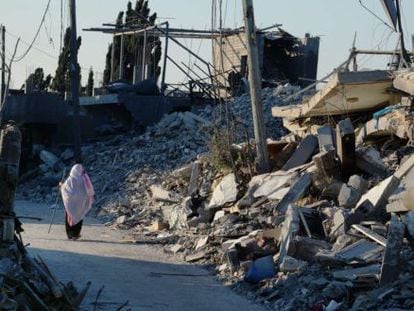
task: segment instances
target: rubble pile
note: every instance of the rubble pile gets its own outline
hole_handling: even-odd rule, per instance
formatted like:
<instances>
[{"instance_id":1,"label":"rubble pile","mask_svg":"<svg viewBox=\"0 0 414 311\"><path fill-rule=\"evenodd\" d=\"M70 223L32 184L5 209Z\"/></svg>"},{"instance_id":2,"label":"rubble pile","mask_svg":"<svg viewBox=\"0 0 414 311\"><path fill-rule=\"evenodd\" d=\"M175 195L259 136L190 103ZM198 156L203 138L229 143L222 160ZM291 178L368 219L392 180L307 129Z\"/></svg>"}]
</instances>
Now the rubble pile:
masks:
<instances>
[{"instance_id":1,"label":"rubble pile","mask_svg":"<svg viewBox=\"0 0 414 311\"><path fill-rule=\"evenodd\" d=\"M2 256L0 263L2 290L0 305L0 310L78 310L83 300L90 285L90 283L79 293L71 281L65 285L59 282L49 270L46 264L40 258L33 258L29 256L20 240L16 238L16 243L14 243L7 249L2 248Z\"/></svg>"},{"instance_id":2,"label":"rubble pile","mask_svg":"<svg viewBox=\"0 0 414 311\"><path fill-rule=\"evenodd\" d=\"M251 104L249 96L243 95L228 105L220 105L216 107L206 106L196 114L191 112L177 112L167 115L157 124L148 128L143 135L135 132L116 136L82 147L84 162L95 186L97 195L98 206L104 205L108 198L124 196L125 190L128 194L128 184L127 180L131 180L131 176L139 174L142 169L154 170L161 174L195 160L198 156L206 153L210 150L211 134L219 128L226 127L226 115L225 110L229 107L229 118L239 124L243 124L242 136L235 135L234 141L240 141L253 136L253 123L251 115ZM33 152L39 159L41 163L37 169L28 172L21 177L21 184L18 190L18 197L35 202L43 202L54 203L57 193L56 186L63 177L68 174L74 155L72 149L56 150L47 150L42 146L35 146ZM271 105L282 104L282 99L296 91L297 87L287 84L274 89L263 89L263 105L266 109L265 117L267 131L270 137L280 137L283 128L281 121L272 117L270 111ZM247 138L244 131L248 131Z\"/></svg>"},{"instance_id":3,"label":"rubble pile","mask_svg":"<svg viewBox=\"0 0 414 311\"><path fill-rule=\"evenodd\" d=\"M229 101L226 105L216 107L212 112L208 109L201 112L202 116L207 119L214 119L211 121L226 120L227 114L239 130L235 138L235 143L240 143L254 137L254 131L252 115L252 108L249 94L244 94ZM273 139L278 139L287 133L283 126L281 118L274 118L271 113L271 108L274 106L282 106L287 104L283 101L289 96L291 96L301 89L299 87L288 84L278 86L277 88L264 88L262 91L262 102L264 114L264 121L266 132L266 137ZM295 96L288 102L290 103L298 101L303 97L299 96Z\"/></svg>"},{"instance_id":4,"label":"rubble pile","mask_svg":"<svg viewBox=\"0 0 414 311\"><path fill-rule=\"evenodd\" d=\"M256 175L248 161L236 163L233 167L216 167L207 153L210 131L216 126L215 113L221 113L225 107L207 108L198 115L189 112L169 114L158 125L148 128L145 134L137 136L132 133L84 147L84 153L88 155L84 162L95 186L99 216L104 218L108 224L128 231L130 239L138 243L163 244L166 252L181 256L188 262L213 264L220 278L236 290L240 290L278 310L334 310L347 309L351 310L388 308L413 309L414 298L407 294L413 287L414 252L411 248L414 235L413 185L414 179L414 159L412 113L409 106L402 104L373 114L372 119L364 124L358 116L353 119L324 118L328 123L321 126L321 118L307 130L302 127L298 133L267 142L272 169L270 173ZM21 196L30 199L44 199L38 192L45 188L41 184L48 172L57 176L65 161L63 155L51 162L46 174L25 184ZM250 118L248 97L241 97L232 103L247 124ZM281 90L264 90L264 105L283 105ZM246 146L245 142L233 144L232 148L243 153ZM280 123L269 123L278 132Z\"/></svg>"},{"instance_id":5,"label":"rubble pile","mask_svg":"<svg viewBox=\"0 0 414 311\"><path fill-rule=\"evenodd\" d=\"M114 226L129 230L136 242L149 241L164 244L165 251L182 256L188 262L214 264L218 275L227 283L278 310L333 310L348 309L352 310L390 308L413 309L414 301L408 293L414 285L412 274L414 266L414 253L410 246L414 214L412 202L412 190L414 186L414 150L407 135L401 137L367 135L363 140L355 140L365 126L344 118L334 128L327 124L318 128L315 134L309 134L292 142L290 136L268 145L275 168L271 173L255 176L246 183L243 167L235 172L214 170L207 157L202 157L190 164L163 175L144 169L131 176L129 182L137 186L139 197L123 201L121 208L115 206L100 213L114 219ZM406 106L400 110L409 121L411 113ZM409 131L411 120L404 125ZM386 114L380 118L390 117Z\"/></svg>"}]
</instances>

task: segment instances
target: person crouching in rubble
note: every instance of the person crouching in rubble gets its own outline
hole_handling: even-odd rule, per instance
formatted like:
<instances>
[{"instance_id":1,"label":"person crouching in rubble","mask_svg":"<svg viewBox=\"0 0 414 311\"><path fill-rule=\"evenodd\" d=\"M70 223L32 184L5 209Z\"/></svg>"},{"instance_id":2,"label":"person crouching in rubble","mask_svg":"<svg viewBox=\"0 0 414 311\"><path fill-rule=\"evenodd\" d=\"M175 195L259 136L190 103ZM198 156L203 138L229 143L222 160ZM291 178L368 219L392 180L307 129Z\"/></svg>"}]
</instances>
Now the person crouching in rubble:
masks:
<instances>
[{"instance_id":1,"label":"person crouching in rubble","mask_svg":"<svg viewBox=\"0 0 414 311\"><path fill-rule=\"evenodd\" d=\"M95 194L93 186L84 168L81 164L75 164L72 168L69 176L64 182L59 184L65 209L65 221L66 233L69 240L75 240L79 239L82 226L83 220L86 215L91 208L94 201L94 196Z\"/></svg>"}]
</instances>

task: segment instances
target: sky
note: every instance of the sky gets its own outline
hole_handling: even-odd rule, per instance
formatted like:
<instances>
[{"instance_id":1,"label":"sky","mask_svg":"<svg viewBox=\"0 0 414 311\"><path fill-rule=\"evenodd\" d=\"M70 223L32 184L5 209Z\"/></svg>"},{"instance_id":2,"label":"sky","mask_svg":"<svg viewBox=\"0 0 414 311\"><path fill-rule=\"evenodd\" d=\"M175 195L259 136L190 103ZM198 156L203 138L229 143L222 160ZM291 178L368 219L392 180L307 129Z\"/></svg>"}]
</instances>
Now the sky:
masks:
<instances>
[{"instance_id":1,"label":"sky","mask_svg":"<svg viewBox=\"0 0 414 311\"><path fill-rule=\"evenodd\" d=\"M284 29L296 36L303 37L306 32L321 37L318 76L322 77L346 59L356 33L356 47L362 49L394 49L398 42L398 35L394 33L380 20L362 7L359 0L254 0L256 24L259 28L282 23ZM81 29L92 27L100 27L104 23L113 23L119 11L126 9L128 0L77 0L77 19L78 35L82 35L82 45L79 52L79 62L82 68L82 79L86 80L89 68L94 68L96 80L101 80L108 45L112 40L110 35L93 32L86 32ZM27 56L21 61L13 64L11 82L13 88L19 88L24 82L27 76L38 67L43 67L46 74L55 74L60 45L61 19L65 27L69 25L67 4L69 0L51 0L51 4L39 36ZM33 38L39 25L48 0L0 0L2 7L0 14L0 23L6 26L6 56L11 57L17 37L22 39L18 47L17 56L22 55ZM211 29L211 0L149 0L151 10L156 12L162 21L168 20L171 26L178 28ZM242 13L242 0L222 0L224 26L228 28L243 26ZM414 0L402 0L403 18L403 25L406 35L406 47L412 49L411 36L414 32L414 16L410 16L414 10ZM181 41L188 47L207 60L211 60L211 46L208 41L188 40ZM387 60L382 58L361 56L360 68L385 68ZM169 55L179 62L191 63L195 60L177 46L170 44ZM381 19L388 21L379 0L360 0ZM167 83L184 82L184 76L169 63L167 73ZM64 5L63 20L61 17L61 1Z\"/></svg>"}]
</instances>

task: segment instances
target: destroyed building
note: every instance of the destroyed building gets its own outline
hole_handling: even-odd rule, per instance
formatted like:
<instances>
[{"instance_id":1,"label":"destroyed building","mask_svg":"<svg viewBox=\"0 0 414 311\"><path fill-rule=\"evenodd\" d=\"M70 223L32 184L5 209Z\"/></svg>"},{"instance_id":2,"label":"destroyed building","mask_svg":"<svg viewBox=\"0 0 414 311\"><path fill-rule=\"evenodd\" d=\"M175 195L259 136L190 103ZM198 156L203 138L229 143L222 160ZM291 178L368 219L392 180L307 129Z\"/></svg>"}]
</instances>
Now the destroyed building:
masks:
<instances>
[{"instance_id":1,"label":"destroyed building","mask_svg":"<svg viewBox=\"0 0 414 311\"><path fill-rule=\"evenodd\" d=\"M279 27L272 31L272 26L263 30L258 30L257 35L259 54L259 58L264 84L269 86L284 83L288 83L305 87L314 82L317 77L319 47L320 37L311 37L309 33L302 39L296 37ZM247 45L244 30L224 31L221 36L213 38L213 62L216 74L220 83L230 89L230 94L240 94L240 89L243 78L247 78L248 69L247 62Z\"/></svg>"}]
</instances>

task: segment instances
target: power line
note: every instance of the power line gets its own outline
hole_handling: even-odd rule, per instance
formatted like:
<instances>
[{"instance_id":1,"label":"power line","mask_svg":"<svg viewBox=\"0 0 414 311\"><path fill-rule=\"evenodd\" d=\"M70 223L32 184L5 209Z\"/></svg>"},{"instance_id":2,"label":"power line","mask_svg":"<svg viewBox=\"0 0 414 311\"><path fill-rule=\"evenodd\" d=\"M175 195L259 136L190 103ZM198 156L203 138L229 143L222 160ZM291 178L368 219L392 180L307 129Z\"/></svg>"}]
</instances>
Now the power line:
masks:
<instances>
[{"instance_id":1,"label":"power line","mask_svg":"<svg viewBox=\"0 0 414 311\"><path fill-rule=\"evenodd\" d=\"M31 48L45 55L46 56L55 60L56 60L60 59L54 55L53 55L46 51L34 46ZM28 46L31 44L23 40L18 36L14 34L9 31L6 31L6 34L16 39L20 39L20 42ZM80 67L82 71L88 72L89 70L89 69L82 67ZM97 73L102 74L104 73L96 71Z\"/></svg>"},{"instance_id":2,"label":"power line","mask_svg":"<svg viewBox=\"0 0 414 311\"><path fill-rule=\"evenodd\" d=\"M34 37L26 51L19 57L12 61L14 62L18 62L24 59L33 47L34 44L38 37L43 24L45 20L45 18L50 6L51 0L49 0L46 7L44 12L39 26Z\"/></svg>"}]
</instances>

